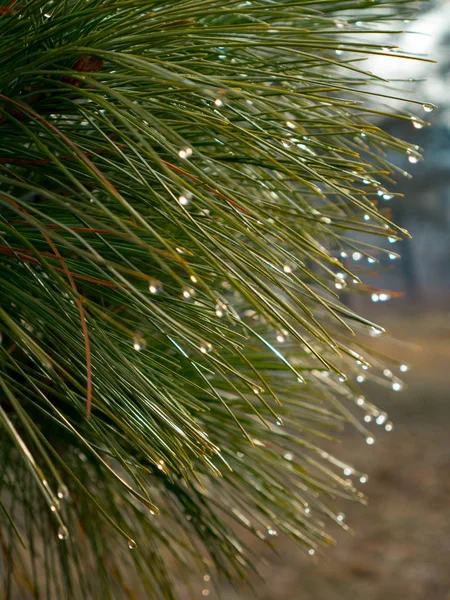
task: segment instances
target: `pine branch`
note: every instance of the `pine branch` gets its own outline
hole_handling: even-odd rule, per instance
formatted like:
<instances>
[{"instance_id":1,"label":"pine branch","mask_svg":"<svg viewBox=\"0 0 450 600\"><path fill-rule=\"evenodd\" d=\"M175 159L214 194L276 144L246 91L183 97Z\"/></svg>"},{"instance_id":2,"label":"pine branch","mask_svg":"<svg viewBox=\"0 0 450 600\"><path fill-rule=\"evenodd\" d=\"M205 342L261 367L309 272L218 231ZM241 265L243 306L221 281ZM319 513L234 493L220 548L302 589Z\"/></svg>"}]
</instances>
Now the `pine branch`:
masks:
<instances>
[{"instance_id":1,"label":"pine branch","mask_svg":"<svg viewBox=\"0 0 450 600\"><path fill-rule=\"evenodd\" d=\"M33 598L177 598L177 581L186 581L194 563L239 582L253 566L251 552L239 539L243 528L269 544L278 533L294 538L310 556L333 542L323 523L332 520L345 528L338 499L365 501L353 478L363 483L368 476L321 449L321 442L335 439L345 423L352 423L371 445L376 439L366 422L392 427L385 414L364 397L358 384L366 378L401 390L393 362L371 350L371 339L384 331L343 304L341 294L397 295L360 282L386 252L382 242L410 235L391 221L383 200L390 200L397 168L386 159L389 151L407 155L412 163L420 160L420 151L377 127L381 115L427 124L414 112L421 103L410 99L411 110L395 115L383 103L397 94L381 76L366 71L362 59L387 53L412 60L395 47L374 43L371 33L391 30L397 19L410 17L414 7L404 0L285 2L218 0L72 0L65 2L29 0L5 3L0 13L0 210L1 362L0 527L7 598L20 589Z\"/></svg>"}]
</instances>

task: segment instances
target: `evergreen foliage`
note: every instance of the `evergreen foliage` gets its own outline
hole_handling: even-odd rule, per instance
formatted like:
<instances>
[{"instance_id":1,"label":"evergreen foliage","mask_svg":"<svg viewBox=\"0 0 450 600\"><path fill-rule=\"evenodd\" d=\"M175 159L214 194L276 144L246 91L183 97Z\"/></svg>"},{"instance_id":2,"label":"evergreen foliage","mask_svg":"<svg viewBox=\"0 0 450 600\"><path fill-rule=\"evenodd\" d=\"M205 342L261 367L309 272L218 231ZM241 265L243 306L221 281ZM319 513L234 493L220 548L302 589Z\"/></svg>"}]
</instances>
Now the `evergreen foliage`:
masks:
<instances>
[{"instance_id":1,"label":"evergreen foliage","mask_svg":"<svg viewBox=\"0 0 450 600\"><path fill-rule=\"evenodd\" d=\"M0 470L3 597L59 599L177 598L176 582L185 580L194 560L236 581L244 577L253 560L239 536L243 527L269 543L276 534L290 535L312 555L332 541L326 531L330 518L346 528L335 502L339 497L365 501L356 484L362 474L321 449L322 440L333 439L346 421L354 424L371 444L375 439L361 419L366 414L383 424L387 417L363 397L354 377L380 379L386 358L370 352L371 338L382 330L340 301L340 294L373 294L357 277L386 251L377 249L384 238L405 236L378 204L391 197L396 168L385 157L391 149L419 160L418 151L376 127L377 116L391 113L383 102L396 92L379 75L365 71L365 57L385 53L373 32L398 30L411 9L405 0L16 0L0 3L0 325L1 333ZM363 259L352 268L345 256ZM416 115L422 112L419 102L410 104ZM399 390L401 383L393 376L389 383ZM404 111L397 117L410 120L412 113Z\"/></svg>"}]
</instances>

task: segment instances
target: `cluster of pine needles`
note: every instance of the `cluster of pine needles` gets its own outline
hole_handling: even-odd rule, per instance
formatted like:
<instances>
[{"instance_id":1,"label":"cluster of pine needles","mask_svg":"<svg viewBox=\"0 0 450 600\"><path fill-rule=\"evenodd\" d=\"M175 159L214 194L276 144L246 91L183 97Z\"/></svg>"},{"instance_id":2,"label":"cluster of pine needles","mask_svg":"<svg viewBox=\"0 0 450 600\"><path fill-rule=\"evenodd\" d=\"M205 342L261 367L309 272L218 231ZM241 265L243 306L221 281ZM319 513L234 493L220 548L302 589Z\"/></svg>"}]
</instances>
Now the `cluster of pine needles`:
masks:
<instances>
[{"instance_id":1,"label":"cluster of pine needles","mask_svg":"<svg viewBox=\"0 0 450 600\"><path fill-rule=\"evenodd\" d=\"M380 55L404 56L398 48L379 43L379 34L399 32L411 9L405 0L16 0L0 2L0 424L0 558L4 598L63 600L178 597L177 584L187 581L195 562L199 570L240 582L255 563L244 529L271 545L278 534L292 537L312 556L332 541L326 529L331 520L346 528L338 499L365 501L358 485L366 476L322 449L350 421L370 443L376 441L363 416L385 425L388 416L365 399L358 383L362 377L381 381L386 358L371 351L372 339L383 329L354 312L343 298L374 292L359 279L383 258L385 240L408 235L390 221L383 201L392 197L397 169L386 158L393 151L419 159L418 151L380 129L376 123L393 112L386 99L397 94L387 80L367 70L367 58ZM423 107L413 99L395 117L422 123Z\"/></svg>"}]
</instances>

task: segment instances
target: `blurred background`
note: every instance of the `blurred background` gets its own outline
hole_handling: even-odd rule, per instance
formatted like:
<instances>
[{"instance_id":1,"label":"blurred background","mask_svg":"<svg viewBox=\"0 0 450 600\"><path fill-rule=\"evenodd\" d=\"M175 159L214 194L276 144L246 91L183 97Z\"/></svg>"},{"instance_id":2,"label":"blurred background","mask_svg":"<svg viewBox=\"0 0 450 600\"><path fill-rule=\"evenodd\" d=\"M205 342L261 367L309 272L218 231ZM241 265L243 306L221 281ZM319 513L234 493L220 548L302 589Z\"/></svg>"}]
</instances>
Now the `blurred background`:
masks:
<instances>
[{"instance_id":1,"label":"blurred background","mask_svg":"<svg viewBox=\"0 0 450 600\"><path fill-rule=\"evenodd\" d=\"M400 393L367 384L365 390L376 405L387 411L395 426L393 433L378 432L376 444L368 446L359 434L348 427L339 446L331 448L334 455L354 463L370 475L364 489L369 498L368 506L342 503L346 522L355 532L350 534L338 528L333 532L338 544L315 562L306 557L300 548L284 540L277 540L276 554L258 547L265 583L254 579L255 594L225 589L223 596L228 600L257 598L265 600L450 600L450 28L450 5L450 1L428 3L414 22L400 22L398 29L407 31L387 39L409 51L430 56L438 61L438 65L378 56L370 60L367 69L398 82L399 96L405 94L421 102L437 104L439 108L429 112L429 106L402 107L398 102L389 108L401 111L407 108L432 125L417 128L412 121L387 120L377 123L395 135L422 147L425 160L414 165L398 156L389 157L401 170L410 172L412 178L400 175L393 192L404 196L382 201L391 209L393 220L411 232L413 240L397 243L391 248L402 255L402 260L385 260L375 276L371 276L371 265L360 265L365 283L404 294L387 301L375 295L370 298L348 298L350 305L387 329L387 334L374 341L378 348L397 358L410 367L405 376L405 389ZM203 594L215 599L217 594L206 586Z\"/></svg>"}]
</instances>

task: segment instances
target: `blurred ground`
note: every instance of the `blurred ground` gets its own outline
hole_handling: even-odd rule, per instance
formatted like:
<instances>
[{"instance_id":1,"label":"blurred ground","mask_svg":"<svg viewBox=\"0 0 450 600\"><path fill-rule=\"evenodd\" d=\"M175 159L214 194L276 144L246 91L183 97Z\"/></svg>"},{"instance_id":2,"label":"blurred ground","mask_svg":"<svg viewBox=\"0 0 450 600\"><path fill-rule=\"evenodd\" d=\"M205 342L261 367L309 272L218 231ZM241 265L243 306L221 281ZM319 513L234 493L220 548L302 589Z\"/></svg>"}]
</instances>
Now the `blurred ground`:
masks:
<instances>
[{"instance_id":1,"label":"blurred ground","mask_svg":"<svg viewBox=\"0 0 450 600\"><path fill-rule=\"evenodd\" d=\"M369 497L369 506L342 503L346 521L356 533L352 536L339 529L334 532L338 545L327 552L326 559L310 560L292 543L279 540L277 556L267 553L268 564L262 568L267 583L255 582L257 599L268 600L450 600L450 310L425 314L421 311L409 309L398 311L393 304L393 315L385 314L387 306L378 314L370 315L400 339L420 345L389 346L389 350L413 367L406 378L409 388L401 393L372 390L371 399L388 412L396 426L392 433L380 432L380 428L374 428L378 436L375 446L367 446L362 438L349 428L344 434L342 447L334 448L335 454L352 461L369 474L370 479L364 488ZM224 592L226 600L255 598L249 593ZM212 589L207 598L217 598Z\"/></svg>"}]
</instances>

